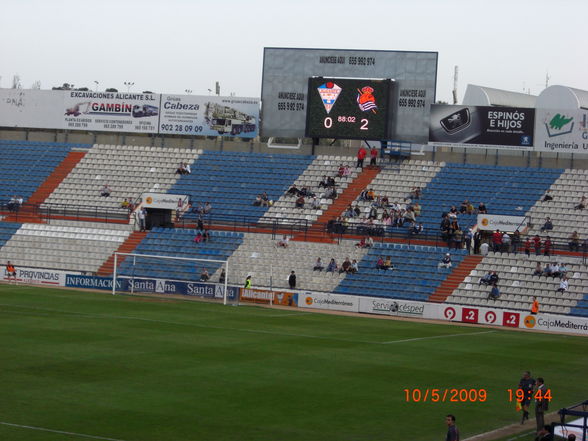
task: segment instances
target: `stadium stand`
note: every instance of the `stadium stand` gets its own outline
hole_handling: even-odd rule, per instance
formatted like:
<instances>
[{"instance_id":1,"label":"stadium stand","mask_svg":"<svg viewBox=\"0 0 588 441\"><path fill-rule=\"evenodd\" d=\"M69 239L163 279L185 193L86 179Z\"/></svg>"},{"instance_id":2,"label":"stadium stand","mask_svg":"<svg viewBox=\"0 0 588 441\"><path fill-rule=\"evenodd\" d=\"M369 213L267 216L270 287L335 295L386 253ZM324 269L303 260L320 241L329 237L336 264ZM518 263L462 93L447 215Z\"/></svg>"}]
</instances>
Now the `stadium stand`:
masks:
<instances>
[{"instance_id":1,"label":"stadium stand","mask_svg":"<svg viewBox=\"0 0 588 441\"><path fill-rule=\"evenodd\" d=\"M452 303L520 309L530 311L533 296L537 297L541 305L541 311L564 314L574 313L578 314L578 309L583 305L578 303L584 299L588 289L588 270L580 261L564 256L538 256L512 255L506 256L499 253L490 253L470 274L453 294L446 300ZM557 292L560 282L560 278L534 276L533 272L538 261L544 268L547 263L564 262L569 279L569 289L563 293ZM479 285L479 279L489 271L496 271L500 279L498 285L501 292L500 298L496 300L488 299L490 288L484 285Z\"/></svg>"},{"instance_id":2,"label":"stadium stand","mask_svg":"<svg viewBox=\"0 0 588 441\"><path fill-rule=\"evenodd\" d=\"M106 145L101 144L93 146L68 176L46 200L47 203L87 206L94 206L102 208L118 208L122 200L128 198L135 200L144 192L166 193L171 186L175 183L178 177L175 173L180 162L192 163L198 156L201 150L189 149L172 149L168 148L122 145ZM113 190L109 197L100 197L101 188L106 184Z\"/></svg>"},{"instance_id":3,"label":"stadium stand","mask_svg":"<svg viewBox=\"0 0 588 441\"><path fill-rule=\"evenodd\" d=\"M94 273L107 258L116 250L120 243L124 242L130 231L130 227L125 225L79 222L53 221L51 225L43 224L22 224L5 243L0 250L0 260L13 260L18 266L25 267L64 269L74 271ZM13 230L17 224L9 224Z\"/></svg>"},{"instance_id":4,"label":"stadium stand","mask_svg":"<svg viewBox=\"0 0 588 441\"><path fill-rule=\"evenodd\" d=\"M0 146L3 158L0 164L0 201L4 204L15 195L22 198L25 204L29 198L63 160L73 147L90 147L83 145L60 143L0 140Z\"/></svg>"},{"instance_id":5,"label":"stadium stand","mask_svg":"<svg viewBox=\"0 0 588 441\"><path fill-rule=\"evenodd\" d=\"M210 231L210 241L194 243L195 231L192 229L167 229L158 227L151 230L135 250L133 253L190 258L225 260L230 256L243 240L243 233L239 233L219 231ZM125 259L119 269L119 274L126 276L160 277L172 279L198 281L202 267L206 268L211 276L220 267L222 263L151 259L136 259L136 265L132 264L132 259ZM213 280L218 283L218 276Z\"/></svg>"},{"instance_id":6,"label":"stadium stand","mask_svg":"<svg viewBox=\"0 0 588 441\"><path fill-rule=\"evenodd\" d=\"M336 288L333 292L343 294L362 295L425 301L452 271L448 268L438 268L438 264L447 251L443 248L392 243L376 243L359 263L360 271L355 274L348 274ZM390 256L395 270L384 270L376 269L376 264L380 256ZM452 250L451 254L453 269L457 266L468 253L464 250Z\"/></svg>"},{"instance_id":7,"label":"stadium stand","mask_svg":"<svg viewBox=\"0 0 588 441\"><path fill-rule=\"evenodd\" d=\"M269 208L252 205L258 195L266 192L271 200L277 200L312 162L313 156L289 155L281 155L235 152L216 152L206 151L192 165L192 174L183 176L169 189L168 193L189 194L194 207L209 201L213 207L210 217L217 221L239 219L253 222L259 220ZM188 213L183 217L187 220L198 218L196 213Z\"/></svg>"}]
</instances>

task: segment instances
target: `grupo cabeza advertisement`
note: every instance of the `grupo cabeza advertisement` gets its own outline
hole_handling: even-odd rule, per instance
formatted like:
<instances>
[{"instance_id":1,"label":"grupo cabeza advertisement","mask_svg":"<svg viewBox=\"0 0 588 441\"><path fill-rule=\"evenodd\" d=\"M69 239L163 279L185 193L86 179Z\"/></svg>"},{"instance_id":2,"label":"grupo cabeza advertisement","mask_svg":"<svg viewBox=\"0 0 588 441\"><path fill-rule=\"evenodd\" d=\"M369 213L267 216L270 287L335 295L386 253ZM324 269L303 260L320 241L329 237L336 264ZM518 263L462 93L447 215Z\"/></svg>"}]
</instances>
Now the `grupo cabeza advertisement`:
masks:
<instances>
[{"instance_id":1,"label":"grupo cabeza advertisement","mask_svg":"<svg viewBox=\"0 0 588 441\"><path fill-rule=\"evenodd\" d=\"M64 95L63 110L64 129L66 129L152 133L156 133L158 129L160 96L155 94L79 91L69 91Z\"/></svg>"},{"instance_id":2,"label":"grupo cabeza advertisement","mask_svg":"<svg viewBox=\"0 0 588 441\"><path fill-rule=\"evenodd\" d=\"M429 143L434 145L472 147L513 148L521 150L529 150L533 149L535 110L528 108L496 107L475 106L441 105L433 104L431 108L431 116L429 130Z\"/></svg>"}]
</instances>

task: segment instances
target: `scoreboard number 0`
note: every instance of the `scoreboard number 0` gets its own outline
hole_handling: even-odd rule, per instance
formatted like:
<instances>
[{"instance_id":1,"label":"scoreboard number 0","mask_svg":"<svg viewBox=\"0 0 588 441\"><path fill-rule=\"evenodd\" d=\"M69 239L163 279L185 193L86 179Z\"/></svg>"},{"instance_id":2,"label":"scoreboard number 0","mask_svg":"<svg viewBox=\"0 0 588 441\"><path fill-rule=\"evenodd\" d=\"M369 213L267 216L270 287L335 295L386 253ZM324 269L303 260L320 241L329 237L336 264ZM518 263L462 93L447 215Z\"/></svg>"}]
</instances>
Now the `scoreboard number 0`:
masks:
<instances>
[{"instance_id":1,"label":"scoreboard number 0","mask_svg":"<svg viewBox=\"0 0 588 441\"><path fill-rule=\"evenodd\" d=\"M333 123L333 121L331 117L326 117L324 120L324 127L327 128L331 128Z\"/></svg>"}]
</instances>

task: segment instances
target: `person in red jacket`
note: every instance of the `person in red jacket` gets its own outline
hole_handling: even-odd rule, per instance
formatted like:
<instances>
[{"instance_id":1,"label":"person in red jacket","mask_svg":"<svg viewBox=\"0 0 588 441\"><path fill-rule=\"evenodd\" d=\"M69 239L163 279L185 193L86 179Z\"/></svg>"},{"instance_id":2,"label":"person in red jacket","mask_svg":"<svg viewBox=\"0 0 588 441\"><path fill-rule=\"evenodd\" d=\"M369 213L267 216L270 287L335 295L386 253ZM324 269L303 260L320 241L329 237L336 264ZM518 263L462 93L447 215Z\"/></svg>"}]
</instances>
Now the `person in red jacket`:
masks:
<instances>
[{"instance_id":1,"label":"person in red jacket","mask_svg":"<svg viewBox=\"0 0 588 441\"><path fill-rule=\"evenodd\" d=\"M552 247L552 243L549 236L547 236L544 242L544 255L546 256L550 256Z\"/></svg>"},{"instance_id":2,"label":"person in red jacket","mask_svg":"<svg viewBox=\"0 0 588 441\"><path fill-rule=\"evenodd\" d=\"M363 168L363 166L364 160L367 154L367 153L366 149L362 146L361 146L358 151L357 156L357 168Z\"/></svg>"},{"instance_id":3,"label":"person in red jacket","mask_svg":"<svg viewBox=\"0 0 588 441\"><path fill-rule=\"evenodd\" d=\"M539 235L535 235L533 239L534 246L536 255L539 255L541 251L541 239Z\"/></svg>"},{"instance_id":4,"label":"person in red jacket","mask_svg":"<svg viewBox=\"0 0 588 441\"><path fill-rule=\"evenodd\" d=\"M498 229L492 234L493 251L496 252L500 251L502 246L503 235Z\"/></svg>"},{"instance_id":5,"label":"person in red jacket","mask_svg":"<svg viewBox=\"0 0 588 441\"><path fill-rule=\"evenodd\" d=\"M372 147L370 151L370 166L374 166L374 168L377 164L378 150L375 148L377 147Z\"/></svg>"}]
</instances>

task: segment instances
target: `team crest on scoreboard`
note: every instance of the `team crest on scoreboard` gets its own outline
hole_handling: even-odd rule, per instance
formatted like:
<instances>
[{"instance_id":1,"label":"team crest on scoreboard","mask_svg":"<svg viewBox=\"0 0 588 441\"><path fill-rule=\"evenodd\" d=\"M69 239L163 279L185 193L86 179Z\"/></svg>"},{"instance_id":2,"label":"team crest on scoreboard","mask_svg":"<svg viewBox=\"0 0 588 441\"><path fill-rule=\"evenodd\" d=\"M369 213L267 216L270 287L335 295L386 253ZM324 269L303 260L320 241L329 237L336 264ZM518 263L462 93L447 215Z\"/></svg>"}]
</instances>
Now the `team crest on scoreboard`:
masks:
<instances>
[{"instance_id":1,"label":"team crest on scoreboard","mask_svg":"<svg viewBox=\"0 0 588 441\"><path fill-rule=\"evenodd\" d=\"M376 113L378 106L377 108L376 100L373 94L374 90L371 86L366 86L356 90L358 90L357 101L359 107L363 112L370 111L370 110L374 113Z\"/></svg>"},{"instance_id":2,"label":"team crest on scoreboard","mask_svg":"<svg viewBox=\"0 0 588 441\"><path fill-rule=\"evenodd\" d=\"M328 115L334 105L342 90L343 89L333 82L328 82L323 84L317 88L319 94L322 100L325 109Z\"/></svg>"}]
</instances>

